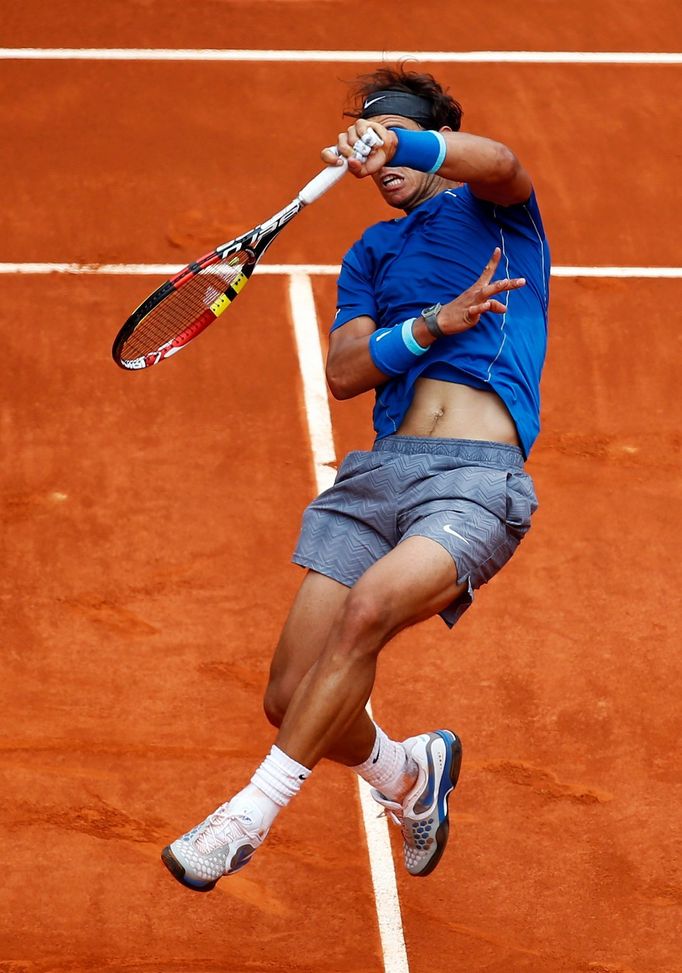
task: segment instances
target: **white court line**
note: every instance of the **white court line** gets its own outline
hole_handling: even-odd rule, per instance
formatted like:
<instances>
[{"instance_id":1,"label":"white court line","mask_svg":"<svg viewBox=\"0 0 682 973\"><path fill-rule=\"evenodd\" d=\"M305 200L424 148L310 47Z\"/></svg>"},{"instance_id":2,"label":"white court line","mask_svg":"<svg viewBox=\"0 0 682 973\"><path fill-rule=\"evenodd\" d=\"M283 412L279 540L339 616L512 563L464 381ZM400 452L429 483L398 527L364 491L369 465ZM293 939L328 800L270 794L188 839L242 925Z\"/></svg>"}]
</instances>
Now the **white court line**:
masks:
<instances>
[{"instance_id":1,"label":"white court line","mask_svg":"<svg viewBox=\"0 0 682 973\"><path fill-rule=\"evenodd\" d=\"M550 275L557 277L582 277L605 278L682 278L682 267L664 267L660 266L636 267L598 266L592 267L570 266L551 267Z\"/></svg>"},{"instance_id":2,"label":"white court line","mask_svg":"<svg viewBox=\"0 0 682 973\"><path fill-rule=\"evenodd\" d=\"M0 48L0 59L25 60L88 60L127 61L282 62L373 63L409 58L432 63L509 63L554 64L682 64L682 52L607 52L573 51L406 51L294 50L198 49L76 48Z\"/></svg>"},{"instance_id":3,"label":"white court line","mask_svg":"<svg viewBox=\"0 0 682 973\"><path fill-rule=\"evenodd\" d=\"M335 461L335 453L322 354L312 287L309 276L303 272L293 272L289 280L289 297L303 385L306 415L314 467L317 492L321 492L332 484L336 471L329 465ZM360 802L367 843L385 973L409 973L409 969L394 867L386 818L378 815L378 809L369 792L369 786L358 777ZM368 702L367 709L371 717L371 706Z\"/></svg>"},{"instance_id":4,"label":"white court line","mask_svg":"<svg viewBox=\"0 0 682 973\"><path fill-rule=\"evenodd\" d=\"M322 350L319 338L317 319L311 282L307 274L298 272L289 277L289 298L299 361L303 382L304 401L315 474L316 486L318 493L330 487L334 481L335 473L333 466L336 458L328 399Z\"/></svg>"},{"instance_id":5,"label":"white court line","mask_svg":"<svg viewBox=\"0 0 682 973\"><path fill-rule=\"evenodd\" d=\"M50 274L48 273L125 276L173 276L182 269L183 264L99 264L23 262L19 263L0 263L0 274ZM256 274L277 275L289 275L297 273L312 275L339 275L340 265L294 264L258 264L255 270Z\"/></svg>"},{"instance_id":6,"label":"white court line","mask_svg":"<svg viewBox=\"0 0 682 973\"><path fill-rule=\"evenodd\" d=\"M8 262L0 264L0 275L18 274L37 275L55 273L59 274L117 276L147 276L170 277L182 269L182 264L91 264L69 263ZM682 278L682 267L650 266L554 266L551 270L551 277L609 278L642 278L659 279L666 278L677 279ZM289 276L293 274L301 274L316 276L338 276L341 265L311 264L259 264L255 269L256 274Z\"/></svg>"}]
</instances>

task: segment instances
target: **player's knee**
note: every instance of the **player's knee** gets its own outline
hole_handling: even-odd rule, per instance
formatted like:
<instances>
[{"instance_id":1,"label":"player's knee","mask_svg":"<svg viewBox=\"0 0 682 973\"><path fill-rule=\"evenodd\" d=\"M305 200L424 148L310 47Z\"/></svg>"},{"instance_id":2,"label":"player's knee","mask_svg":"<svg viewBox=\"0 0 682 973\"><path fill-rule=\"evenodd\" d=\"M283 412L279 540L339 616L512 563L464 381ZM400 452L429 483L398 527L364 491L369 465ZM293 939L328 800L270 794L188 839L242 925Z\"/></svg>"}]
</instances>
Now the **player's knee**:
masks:
<instances>
[{"instance_id":1,"label":"player's knee","mask_svg":"<svg viewBox=\"0 0 682 973\"><path fill-rule=\"evenodd\" d=\"M345 603L341 625L344 641L355 651L366 653L378 651L391 628L389 607L379 591L368 586L359 585L351 591Z\"/></svg>"},{"instance_id":2,"label":"player's knee","mask_svg":"<svg viewBox=\"0 0 682 973\"><path fill-rule=\"evenodd\" d=\"M268 685L263 698L263 708L268 721L276 728L280 727L287 709L289 699L283 691L281 684L271 681Z\"/></svg>"}]
</instances>

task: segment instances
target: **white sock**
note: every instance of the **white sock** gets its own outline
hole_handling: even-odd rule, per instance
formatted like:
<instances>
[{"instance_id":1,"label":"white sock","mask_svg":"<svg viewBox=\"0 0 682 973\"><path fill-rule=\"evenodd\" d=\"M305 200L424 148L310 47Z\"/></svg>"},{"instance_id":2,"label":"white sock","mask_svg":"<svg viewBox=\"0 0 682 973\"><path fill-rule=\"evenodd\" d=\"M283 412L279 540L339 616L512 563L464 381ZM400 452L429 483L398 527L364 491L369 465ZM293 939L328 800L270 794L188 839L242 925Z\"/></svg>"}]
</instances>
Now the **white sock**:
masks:
<instances>
[{"instance_id":1,"label":"white sock","mask_svg":"<svg viewBox=\"0 0 682 973\"><path fill-rule=\"evenodd\" d=\"M241 814L253 807L257 809L263 819L262 830L268 831L277 815L299 791L302 784L310 774L310 770L291 758L277 746L273 746L268 755L252 776L250 784L232 798L229 809Z\"/></svg>"},{"instance_id":2,"label":"white sock","mask_svg":"<svg viewBox=\"0 0 682 973\"><path fill-rule=\"evenodd\" d=\"M376 738L371 752L366 761L360 765L350 768L389 799L400 802L413 786L418 774L418 768L412 757L407 752L401 743L391 740L378 725L374 723L376 730Z\"/></svg>"}]
</instances>

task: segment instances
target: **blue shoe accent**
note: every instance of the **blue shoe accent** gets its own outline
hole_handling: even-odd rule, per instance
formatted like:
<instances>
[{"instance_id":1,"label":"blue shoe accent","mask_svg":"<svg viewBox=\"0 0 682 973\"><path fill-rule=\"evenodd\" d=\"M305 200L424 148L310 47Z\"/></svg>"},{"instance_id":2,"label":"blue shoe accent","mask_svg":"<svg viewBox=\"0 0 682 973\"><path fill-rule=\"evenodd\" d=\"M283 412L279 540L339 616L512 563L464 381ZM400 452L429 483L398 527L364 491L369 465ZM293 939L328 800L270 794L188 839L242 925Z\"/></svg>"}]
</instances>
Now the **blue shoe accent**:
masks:
<instances>
[{"instance_id":1,"label":"blue shoe accent","mask_svg":"<svg viewBox=\"0 0 682 973\"><path fill-rule=\"evenodd\" d=\"M455 734L448 730L438 730L408 739L403 744L419 767L419 775L413 790L408 793L401 805L372 789L372 797L385 807L390 816L401 826L404 840L404 857L408 873L417 876L425 876L431 873L439 862L445 849L449 835L448 800L458 780L461 762L461 743Z\"/></svg>"},{"instance_id":2,"label":"blue shoe accent","mask_svg":"<svg viewBox=\"0 0 682 973\"><path fill-rule=\"evenodd\" d=\"M226 802L201 823L165 848L162 853L162 861L177 881L195 891L210 891L221 877L232 874L247 865L267 834L267 830L262 827L262 813L255 807L240 805L238 810L231 810L230 802Z\"/></svg>"},{"instance_id":3,"label":"blue shoe accent","mask_svg":"<svg viewBox=\"0 0 682 973\"><path fill-rule=\"evenodd\" d=\"M439 816L442 818L446 817L448 813L447 800L454 787L451 777L451 772L453 761L453 748L456 742L459 743L455 735L451 731L445 730L440 730L435 733L444 740L446 747L446 760L440 780L439 791ZM458 749L461 760L461 744ZM457 773L457 778L459 774L459 767Z\"/></svg>"},{"instance_id":4,"label":"blue shoe accent","mask_svg":"<svg viewBox=\"0 0 682 973\"><path fill-rule=\"evenodd\" d=\"M195 891L206 892L210 891L215 887L216 881L199 881L188 877L183 866L174 855L169 845L168 846L162 850L161 858L163 863L176 880L186 887Z\"/></svg>"},{"instance_id":5,"label":"blue shoe accent","mask_svg":"<svg viewBox=\"0 0 682 973\"><path fill-rule=\"evenodd\" d=\"M233 873L244 867L251 859L255 850L253 847L247 845L239 847L230 864L229 872Z\"/></svg>"},{"instance_id":6,"label":"blue shoe accent","mask_svg":"<svg viewBox=\"0 0 682 973\"><path fill-rule=\"evenodd\" d=\"M431 746L427 745L426 753L427 763L427 788L422 793L414 805L414 813L419 815L424 813L432 807L434 799L434 795L436 784L436 778L431 750Z\"/></svg>"}]
</instances>

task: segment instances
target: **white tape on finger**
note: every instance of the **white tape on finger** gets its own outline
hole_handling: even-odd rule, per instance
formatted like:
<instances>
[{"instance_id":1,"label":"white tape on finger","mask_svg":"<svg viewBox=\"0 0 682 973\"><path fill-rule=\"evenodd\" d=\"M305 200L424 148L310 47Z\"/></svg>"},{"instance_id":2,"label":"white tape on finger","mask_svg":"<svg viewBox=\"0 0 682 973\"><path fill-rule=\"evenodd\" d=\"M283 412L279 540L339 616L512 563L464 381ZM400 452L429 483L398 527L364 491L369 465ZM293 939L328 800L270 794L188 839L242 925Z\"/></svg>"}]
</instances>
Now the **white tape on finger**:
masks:
<instances>
[{"instance_id":1,"label":"white tape on finger","mask_svg":"<svg viewBox=\"0 0 682 973\"><path fill-rule=\"evenodd\" d=\"M361 140L357 140L353 146L353 152L358 159L366 159L371 153L373 147Z\"/></svg>"},{"instance_id":2,"label":"white tape on finger","mask_svg":"<svg viewBox=\"0 0 682 973\"><path fill-rule=\"evenodd\" d=\"M371 148L381 145L383 145L383 141L374 130L370 126L362 137L362 142Z\"/></svg>"}]
</instances>

